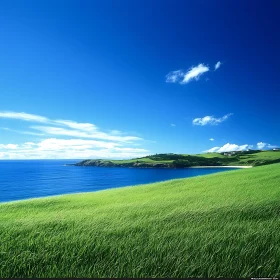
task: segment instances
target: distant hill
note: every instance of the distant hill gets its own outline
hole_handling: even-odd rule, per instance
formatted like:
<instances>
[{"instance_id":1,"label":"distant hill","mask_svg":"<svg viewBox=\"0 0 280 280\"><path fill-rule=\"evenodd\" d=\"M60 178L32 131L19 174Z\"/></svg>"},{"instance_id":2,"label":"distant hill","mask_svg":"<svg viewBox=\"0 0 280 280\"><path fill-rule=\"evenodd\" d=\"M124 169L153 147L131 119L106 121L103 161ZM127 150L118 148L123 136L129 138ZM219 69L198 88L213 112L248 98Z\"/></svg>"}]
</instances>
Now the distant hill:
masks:
<instances>
[{"instance_id":1,"label":"distant hill","mask_svg":"<svg viewBox=\"0 0 280 280\"><path fill-rule=\"evenodd\" d=\"M270 151L250 150L248 151L240 151L220 153L211 153L188 155L190 154L174 154L170 153L166 154L157 154L129 160L118 160L92 159L84 160L73 165L76 166L89 166L112 167L124 167L147 168L182 168L202 166L257 166L276 163L280 163L280 151Z\"/></svg>"}]
</instances>

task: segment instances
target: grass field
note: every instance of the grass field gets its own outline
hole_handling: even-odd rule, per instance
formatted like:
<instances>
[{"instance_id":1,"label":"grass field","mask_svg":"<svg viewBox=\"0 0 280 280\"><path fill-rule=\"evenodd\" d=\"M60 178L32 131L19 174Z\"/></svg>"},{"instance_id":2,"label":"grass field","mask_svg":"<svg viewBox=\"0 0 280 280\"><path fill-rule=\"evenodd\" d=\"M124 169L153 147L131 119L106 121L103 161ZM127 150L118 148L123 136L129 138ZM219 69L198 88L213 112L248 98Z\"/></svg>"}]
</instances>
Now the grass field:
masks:
<instances>
[{"instance_id":1,"label":"grass field","mask_svg":"<svg viewBox=\"0 0 280 280\"><path fill-rule=\"evenodd\" d=\"M129 187L93 193L70 195L0 204L0 277L208 277L280 277L280 164L273 164L254 168L232 171L186 179L175 180L135 187Z\"/></svg>"}]
</instances>

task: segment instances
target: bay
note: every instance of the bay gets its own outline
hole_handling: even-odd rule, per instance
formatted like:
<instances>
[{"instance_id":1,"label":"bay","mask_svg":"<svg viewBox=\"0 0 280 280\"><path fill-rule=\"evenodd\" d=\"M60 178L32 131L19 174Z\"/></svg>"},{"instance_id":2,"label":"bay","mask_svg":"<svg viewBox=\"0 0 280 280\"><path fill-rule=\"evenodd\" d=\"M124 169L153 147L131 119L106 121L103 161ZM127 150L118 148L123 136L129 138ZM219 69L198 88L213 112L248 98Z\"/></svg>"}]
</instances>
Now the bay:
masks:
<instances>
[{"instance_id":1,"label":"bay","mask_svg":"<svg viewBox=\"0 0 280 280\"><path fill-rule=\"evenodd\" d=\"M235 169L233 168L201 168L197 169L193 168L179 169L153 168L132 168L88 167L68 166L65 164L73 164L80 160L0 160L0 202L5 202L24 199L74 193L98 191L106 189L150 183L179 178L184 178L215 173Z\"/></svg>"}]
</instances>

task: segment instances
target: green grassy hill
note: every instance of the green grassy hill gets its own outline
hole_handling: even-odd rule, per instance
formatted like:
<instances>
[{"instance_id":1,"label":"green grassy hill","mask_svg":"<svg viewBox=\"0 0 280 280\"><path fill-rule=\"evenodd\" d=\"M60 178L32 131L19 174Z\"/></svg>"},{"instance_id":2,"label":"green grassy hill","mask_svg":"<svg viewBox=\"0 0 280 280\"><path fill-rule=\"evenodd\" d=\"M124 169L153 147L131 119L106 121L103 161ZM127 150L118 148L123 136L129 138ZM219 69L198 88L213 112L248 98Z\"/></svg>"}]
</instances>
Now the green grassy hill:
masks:
<instances>
[{"instance_id":1,"label":"green grassy hill","mask_svg":"<svg viewBox=\"0 0 280 280\"><path fill-rule=\"evenodd\" d=\"M186 179L175 180L135 187L129 187L85 194L69 195L0 204L0 277L171 277L280 277L280 163L255 168L232 171Z\"/></svg>"},{"instance_id":2,"label":"green grassy hill","mask_svg":"<svg viewBox=\"0 0 280 280\"><path fill-rule=\"evenodd\" d=\"M184 154L159 154L128 160L84 160L74 165L79 166L94 166L117 167L153 167L176 168L180 168L196 166L257 166L275 163L280 163L280 151L266 151L252 150L250 151L244 151L224 153L208 153L192 155Z\"/></svg>"}]
</instances>

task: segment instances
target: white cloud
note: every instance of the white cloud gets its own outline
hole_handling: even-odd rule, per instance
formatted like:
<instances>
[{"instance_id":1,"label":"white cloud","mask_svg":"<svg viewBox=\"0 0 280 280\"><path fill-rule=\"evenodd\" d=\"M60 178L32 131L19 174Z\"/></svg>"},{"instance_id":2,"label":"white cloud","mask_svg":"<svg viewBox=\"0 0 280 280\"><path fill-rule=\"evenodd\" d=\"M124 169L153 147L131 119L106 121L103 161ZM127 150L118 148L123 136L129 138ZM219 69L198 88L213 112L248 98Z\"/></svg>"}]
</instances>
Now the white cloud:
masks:
<instances>
[{"instance_id":1,"label":"white cloud","mask_svg":"<svg viewBox=\"0 0 280 280\"><path fill-rule=\"evenodd\" d=\"M215 64L215 69L216 71L219 67L220 69L220 66L223 64L219 61Z\"/></svg>"},{"instance_id":2,"label":"white cloud","mask_svg":"<svg viewBox=\"0 0 280 280\"><path fill-rule=\"evenodd\" d=\"M262 149L268 144L263 142L258 142L257 144L257 148L261 150Z\"/></svg>"},{"instance_id":3,"label":"white cloud","mask_svg":"<svg viewBox=\"0 0 280 280\"><path fill-rule=\"evenodd\" d=\"M7 145L3 144L0 144L0 149L17 149L18 145L16 144L5 144Z\"/></svg>"},{"instance_id":4,"label":"white cloud","mask_svg":"<svg viewBox=\"0 0 280 280\"><path fill-rule=\"evenodd\" d=\"M228 143L221 147L214 147L208 150L204 151L205 152L211 152L209 153L215 152L220 153L224 152L239 151L245 151L253 148L253 145L243 144L245 145L240 145Z\"/></svg>"},{"instance_id":5,"label":"white cloud","mask_svg":"<svg viewBox=\"0 0 280 280\"><path fill-rule=\"evenodd\" d=\"M227 144L224 145L224 146L217 150L217 152L223 152L238 151L242 151L247 150L253 147L247 144L241 145L239 147L239 145L227 143Z\"/></svg>"},{"instance_id":6,"label":"white cloud","mask_svg":"<svg viewBox=\"0 0 280 280\"><path fill-rule=\"evenodd\" d=\"M219 153L235 151L244 151L249 150L254 148L254 145L244 144L245 145L240 145L228 143L221 147L214 147L208 150L204 151L204 152L208 153L215 152ZM261 150L266 148L267 149L271 149L276 148L276 146L262 142L258 142L256 146L257 146L257 148Z\"/></svg>"},{"instance_id":7,"label":"white cloud","mask_svg":"<svg viewBox=\"0 0 280 280\"><path fill-rule=\"evenodd\" d=\"M232 115L234 115L231 113L229 114L227 114L220 118L216 118L212 116L206 116L202 118L196 118L193 120L193 124L196 125L204 126L205 125L217 125L222 122L226 120Z\"/></svg>"},{"instance_id":8,"label":"white cloud","mask_svg":"<svg viewBox=\"0 0 280 280\"><path fill-rule=\"evenodd\" d=\"M206 151L203 152L205 152L212 153L217 151L220 147L214 147L210 149Z\"/></svg>"},{"instance_id":9,"label":"white cloud","mask_svg":"<svg viewBox=\"0 0 280 280\"><path fill-rule=\"evenodd\" d=\"M209 67L203 64L199 64L198 66L193 67L186 73L185 73L183 81L180 83L185 84L189 82L194 79L194 80L198 80L200 76L204 73L209 71Z\"/></svg>"},{"instance_id":10,"label":"white cloud","mask_svg":"<svg viewBox=\"0 0 280 280\"><path fill-rule=\"evenodd\" d=\"M200 76L209 71L210 70L208 66L202 63L192 67L187 71L180 70L172 71L166 75L166 82L170 83L174 83L179 82L180 84L184 84L188 83L193 80L199 80Z\"/></svg>"},{"instance_id":11,"label":"white cloud","mask_svg":"<svg viewBox=\"0 0 280 280\"><path fill-rule=\"evenodd\" d=\"M214 141L214 138L211 138L208 140L213 141Z\"/></svg>"},{"instance_id":12,"label":"white cloud","mask_svg":"<svg viewBox=\"0 0 280 280\"><path fill-rule=\"evenodd\" d=\"M39 136L41 137L21 144L16 143L10 144L0 144L0 158L15 159L26 159L30 158L34 159L65 158L118 158L128 158L144 156L150 153L147 149L133 148L131 146L140 145L139 140L143 140L142 138L126 134L117 130L112 130L108 132L101 131L98 127L90 123L81 123L70 120L54 120L41 116L24 113L10 112L0 112L0 118L6 118L18 120L23 120L34 124L26 128L21 131L5 127L1 129L8 131ZM36 123L40 123L40 125L33 125Z\"/></svg>"}]
</instances>

